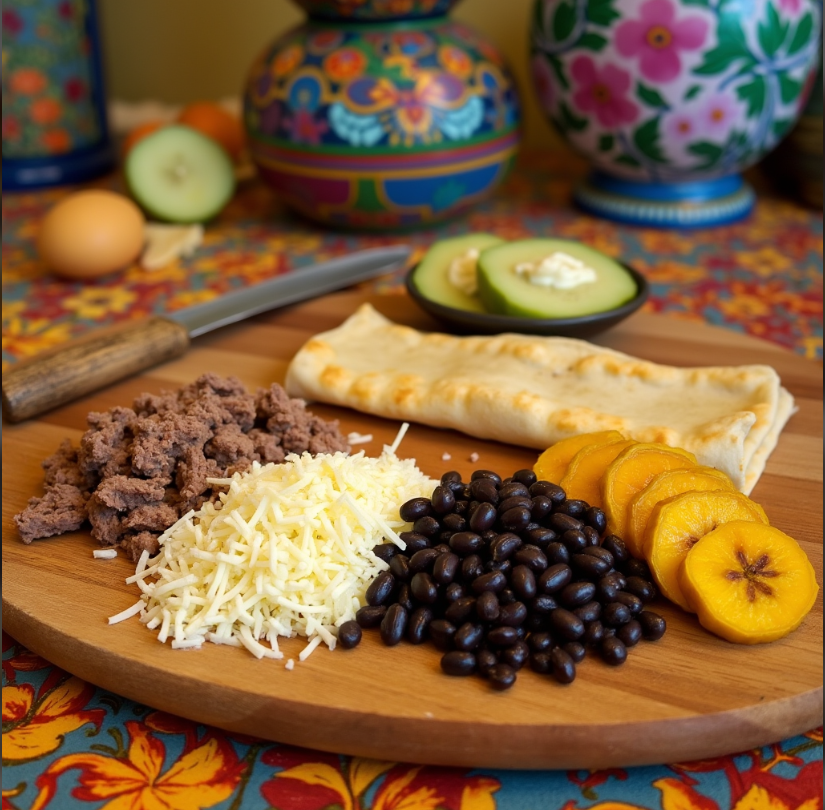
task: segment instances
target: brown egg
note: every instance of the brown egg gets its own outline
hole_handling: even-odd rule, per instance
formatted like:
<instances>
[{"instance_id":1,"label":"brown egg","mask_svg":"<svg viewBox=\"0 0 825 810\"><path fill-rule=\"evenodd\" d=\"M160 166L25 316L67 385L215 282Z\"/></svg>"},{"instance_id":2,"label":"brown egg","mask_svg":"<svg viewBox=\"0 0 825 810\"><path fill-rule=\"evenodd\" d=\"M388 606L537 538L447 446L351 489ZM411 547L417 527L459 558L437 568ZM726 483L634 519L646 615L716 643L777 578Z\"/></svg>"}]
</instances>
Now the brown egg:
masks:
<instances>
[{"instance_id":1,"label":"brown egg","mask_svg":"<svg viewBox=\"0 0 825 810\"><path fill-rule=\"evenodd\" d=\"M123 269L136 260L144 245L144 217L138 206L125 196L104 190L88 190L72 194L55 205L44 217L37 238L38 253L51 270L60 275L73 279L90 279Z\"/></svg>"}]
</instances>

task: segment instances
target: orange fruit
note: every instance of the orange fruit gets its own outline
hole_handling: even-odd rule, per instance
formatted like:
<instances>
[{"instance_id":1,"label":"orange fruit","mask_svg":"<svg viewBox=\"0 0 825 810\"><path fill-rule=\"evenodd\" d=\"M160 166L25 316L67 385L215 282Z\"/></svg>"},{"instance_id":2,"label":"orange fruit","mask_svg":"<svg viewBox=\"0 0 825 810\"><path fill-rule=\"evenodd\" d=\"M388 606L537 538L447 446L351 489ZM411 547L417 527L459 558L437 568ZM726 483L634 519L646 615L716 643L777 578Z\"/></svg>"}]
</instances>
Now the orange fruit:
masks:
<instances>
[{"instance_id":1,"label":"orange fruit","mask_svg":"<svg viewBox=\"0 0 825 810\"><path fill-rule=\"evenodd\" d=\"M124 158L129 152L140 140L164 126L164 122L157 120L153 120L142 123L131 130L126 137L122 146L122 152Z\"/></svg>"},{"instance_id":2,"label":"orange fruit","mask_svg":"<svg viewBox=\"0 0 825 810\"><path fill-rule=\"evenodd\" d=\"M177 122L189 126L210 137L216 141L223 147L233 160L237 160L245 145L245 133L240 120L217 104L212 102L198 102L187 105L178 116Z\"/></svg>"}]
</instances>

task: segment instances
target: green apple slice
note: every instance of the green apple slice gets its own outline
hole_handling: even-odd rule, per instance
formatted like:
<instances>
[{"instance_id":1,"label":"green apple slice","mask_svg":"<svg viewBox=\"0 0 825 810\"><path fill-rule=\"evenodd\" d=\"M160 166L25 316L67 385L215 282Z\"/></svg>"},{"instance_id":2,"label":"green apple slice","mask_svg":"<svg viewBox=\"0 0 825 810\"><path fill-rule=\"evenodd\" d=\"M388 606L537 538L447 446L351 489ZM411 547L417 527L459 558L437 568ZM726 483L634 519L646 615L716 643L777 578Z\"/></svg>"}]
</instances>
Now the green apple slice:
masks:
<instances>
[{"instance_id":1,"label":"green apple slice","mask_svg":"<svg viewBox=\"0 0 825 810\"><path fill-rule=\"evenodd\" d=\"M204 222L219 214L231 197L235 188L235 177L232 162L222 147L211 139L190 127L181 124L162 128L142 139L127 155L124 168L127 185L132 196L153 218L174 223L195 223Z\"/></svg>"}]
</instances>

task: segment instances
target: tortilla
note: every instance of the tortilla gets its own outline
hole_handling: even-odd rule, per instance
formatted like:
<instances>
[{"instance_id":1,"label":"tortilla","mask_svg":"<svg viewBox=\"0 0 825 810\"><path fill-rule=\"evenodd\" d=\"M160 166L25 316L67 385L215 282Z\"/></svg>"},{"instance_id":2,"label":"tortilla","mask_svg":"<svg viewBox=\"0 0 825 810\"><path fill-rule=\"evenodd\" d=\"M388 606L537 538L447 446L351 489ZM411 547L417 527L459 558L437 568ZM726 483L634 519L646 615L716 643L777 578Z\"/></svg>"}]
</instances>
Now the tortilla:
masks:
<instances>
[{"instance_id":1,"label":"tortilla","mask_svg":"<svg viewBox=\"0 0 825 810\"><path fill-rule=\"evenodd\" d=\"M300 349L287 370L286 388L290 395L346 406L375 415L455 429L480 438L543 449L560 440L576 434L614 429L637 441L664 443L694 452L700 463L726 472L741 491L749 493L758 480L784 426L793 411L793 397L783 389L776 371L768 366L681 368L657 364L575 339L504 334L491 337L461 337L421 331L395 324L366 304L337 329L315 336Z\"/></svg>"}]
</instances>

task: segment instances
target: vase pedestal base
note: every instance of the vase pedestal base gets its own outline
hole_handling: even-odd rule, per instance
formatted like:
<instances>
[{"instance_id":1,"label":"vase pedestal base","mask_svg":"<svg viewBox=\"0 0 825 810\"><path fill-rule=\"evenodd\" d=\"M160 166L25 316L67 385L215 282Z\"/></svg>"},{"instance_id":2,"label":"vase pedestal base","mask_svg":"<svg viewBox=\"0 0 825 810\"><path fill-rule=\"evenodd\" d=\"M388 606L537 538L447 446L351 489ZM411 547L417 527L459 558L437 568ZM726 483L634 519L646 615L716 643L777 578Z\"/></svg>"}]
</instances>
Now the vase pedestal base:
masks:
<instances>
[{"instance_id":1,"label":"vase pedestal base","mask_svg":"<svg viewBox=\"0 0 825 810\"><path fill-rule=\"evenodd\" d=\"M698 228L728 225L745 219L753 210L756 198L753 188L737 175L706 181L682 183L642 183L621 179L599 172L595 172L575 190L575 202L589 213L614 221L647 227L674 228Z\"/></svg>"}]
</instances>

